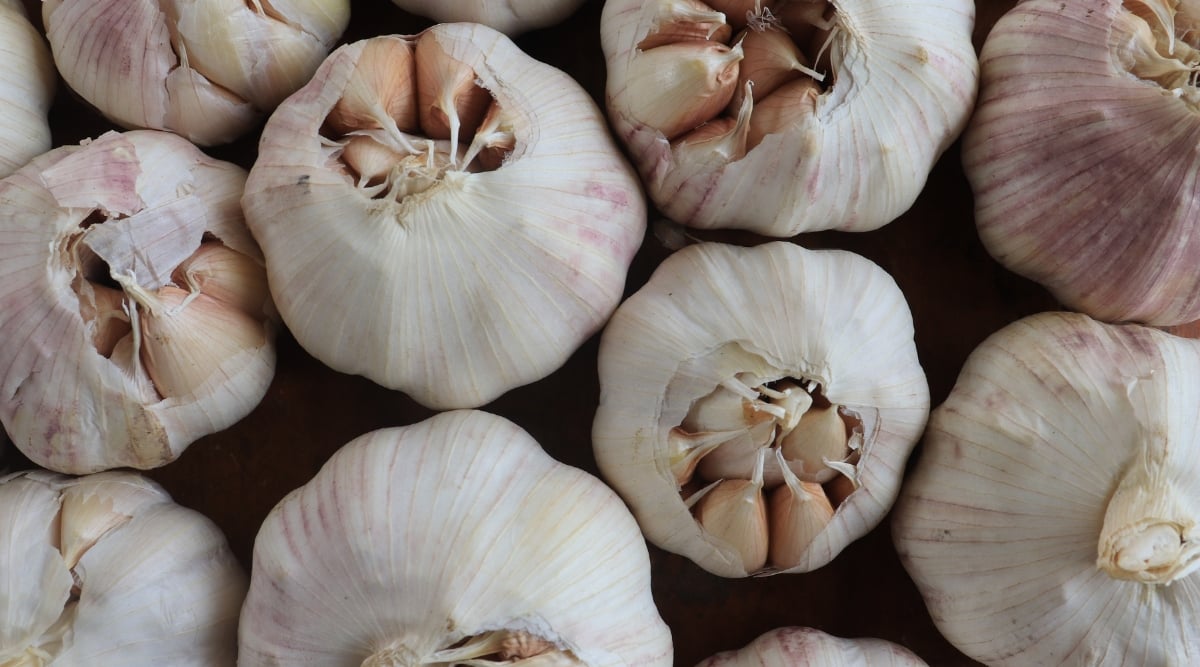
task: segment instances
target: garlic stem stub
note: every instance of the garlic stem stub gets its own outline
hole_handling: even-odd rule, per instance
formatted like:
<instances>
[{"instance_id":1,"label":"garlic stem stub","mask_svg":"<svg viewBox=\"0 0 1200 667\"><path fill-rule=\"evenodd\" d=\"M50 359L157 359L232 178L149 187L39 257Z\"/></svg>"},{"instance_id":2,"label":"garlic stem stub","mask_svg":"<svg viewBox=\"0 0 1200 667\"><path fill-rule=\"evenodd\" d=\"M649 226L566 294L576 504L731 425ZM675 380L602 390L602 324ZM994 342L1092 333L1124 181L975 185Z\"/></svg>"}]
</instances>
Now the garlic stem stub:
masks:
<instances>
[{"instance_id":1,"label":"garlic stem stub","mask_svg":"<svg viewBox=\"0 0 1200 667\"><path fill-rule=\"evenodd\" d=\"M580 8L585 0L505 0L500 2L485 0L393 0L394 4L405 11L429 18L438 23L467 22L483 24L513 37L531 30L546 28L559 24Z\"/></svg>"},{"instance_id":2,"label":"garlic stem stub","mask_svg":"<svg viewBox=\"0 0 1200 667\"><path fill-rule=\"evenodd\" d=\"M622 295L626 273L647 226L645 203L635 175L608 134L602 114L581 87L562 72L529 57L501 33L480 24L440 24L414 36L382 36L343 46L333 53L309 84L279 107L268 121L243 199L248 224L265 252L271 291L286 324L306 351L335 370L364 376L436 409L478 407L511 389L549 375L606 322Z\"/></svg>"},{"instance_id":3,"label":"garlic stem stub","mask_svg":"<svg viewBox=\"0 0 1200 667\"><path fill-rule=\"evenodd\" d=\"M907 457L923 428L929 409L929 389L916 353L912 318L902 293L887 272L861 256L838 250L811 251L783 241L750 248L711 243L691 245L666 258L645 286L620 306L602 335L599 354L600 403L592 430L595 458L604 477L629 504L649 541L666 550L683 555L710 572L726 577L809 571L822 566L881 521L896 496Z\"/></svg>"},{"instance_id":4,"label":"garlic stem stub","mask_svg":"<svg viewBox=\"0 0 1200 667\"><path fill-rule=\"evenodd\" d=\"M967 655L990 665L1188 665L1200 663L1200 632L1194 622L1200 597L1200 508L1198 448L1200 444L1200 343L1141 326L1104 324L1078 313L1042 313L1019 320L989 337L970 355L946 401L933 411L920 456L895 508L892 532L901 560L925 599L934 622L945 637Z\"/></svg>"},{"instance_id":5,"label":"garlic stem stub","mask_svg":"<svg viewBox=\"0 0 1200 667\"><path fill-rule=\"evenodd\" d=\"M69 86L108 119L125 129L154 129L172 131L201 146L229 143L249 131L284 98L307 82L349 24L350 0L42 0L42 15L55 64Z\"/></svg>"},{"instance_id":6,"label":"garlic stem stub","mask_svg":"<svg viewBox=\"0 0 1200 667\"><path fill-rule=\"evenodd\" d=\"M976 227L988 252L1007 268L1045 286L1063 305L1104 321L1175 325L1200 319L1200 277L1194 269L1200 251L1200 93L1197 76L1200 59L1200 5L1170 0L1036 1L1023 2L998 20L981 51L982 78L979 105L963 139L963 165L974 195Z\"/></svg>"},{"instance_id":7,"label":"garlic stem stub","mask_svg":"<svg viewBox=\"0 0 1200 667\"><path fill-rule=\"evenodd\" d=\"M142 476L127 472L108 472L74 478L41 471L25 471L0 478L0 583L0 664L18 667L49 665L68 667L159 667L163 666L232 667L236 662L238 616L249 583L217 526L201 514L176 504L163 489Z\"/></svg>"},{"instance_id":8,"label":"garlic stem stub","mask_svg":"<svg viewBox=\"0 0 1200 667\"><path fill-rule=\"evenodd\" d=\"M233 164L214 160L180 137L157 130L108 133L82 144L54 149L0 182L0 275L7 288L0 298L0 420L18 448L36 464L62 473L81 474L119 467L149 469L171 462L194 440L232 425L259 404L274 374L277 317L269 297L261 254L243 220L239 202L247 172Z\"/></svg>"},{"instance_id":9,"label":"garlic stem stub","mask_svg":"<svg viewBox=\"0 0 1200 667\"><path fill-rule=\"evenodd\" d=\"M667 218L697 228L738 228L780 238L823 229L866 231L887 224L912 206L936 160L964 128L975 100L979 68L971 39L975 10L969 0L754 0L748 3L689 0L607 0L601 16L602 46L607 62L606 107L615 132L629 152L652 201Z\"/></svg>"},{"instance_id":10,"label":"garlic stem stub","mask_svg":"<svg viewBox=\"0 0 1200 667\"><path fill-rule=\"evenodd\" d=\"M784 627L766 632L741 649L718 653L698 663L695 667L926 667L927 663L911 651L895 643L875 638L841 638L809 627Z\"/></svg>"},{"instance_id":11,"label":"garlic stem stub","mask_svg":"<svg viewBox=\"0 0 1200 667\"><path fill-rule=\"evenodd\" d=\"M51 134L48 121L48 113L56 89L56 73L51 55L39 32L30 22L21 3L17 0L0 0L0 178L7 176L33 158L51 148Z\"/></svg>"},{"instance_id":12,"label":"garlic stem stub","mask_svg":"<svg viewBox=\"0 0 1200 667\"><path fill-rule=\"evenodd\" d=\"M659 616L650 591L650 557L635 521L619 498L596 478L552 459L530 435L508 420L485 412L466 410L441 413L415 425L371 431L340 448L310 482L285 497L268 515L255 540L250 588L240 619L239 666L312 664L381 667L404 665L539 665L605 667L670 666L673 652L669 630Z\"/></svg>"}]
</instances>

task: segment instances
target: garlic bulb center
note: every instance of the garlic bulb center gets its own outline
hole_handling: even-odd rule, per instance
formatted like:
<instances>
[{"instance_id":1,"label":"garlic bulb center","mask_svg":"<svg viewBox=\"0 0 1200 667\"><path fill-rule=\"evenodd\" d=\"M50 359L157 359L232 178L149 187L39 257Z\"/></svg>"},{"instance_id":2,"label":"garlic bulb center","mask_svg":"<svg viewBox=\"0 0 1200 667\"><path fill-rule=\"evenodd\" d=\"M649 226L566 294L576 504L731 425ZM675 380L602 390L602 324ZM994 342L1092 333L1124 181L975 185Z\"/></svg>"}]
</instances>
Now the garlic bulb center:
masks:
<instances>
[{"instance_id":1,"label":"garlic bulb center","mask_svg":"<svg viewBox=\"0 0 1200 667\"><path fill-rule=\"evenodd\" d=\"M1193 15L1197 9L1190 3L1181 3L1170 0L1126 0L1114 23L1115 53L1121 67L1135 76L1158 86L1200 111L1200 49L1200 34L1196 33L1200 25L1200 15Z\"/></svg>"},{"instance_id":2,"label":"garlic bulb center","mask_svg":"<svg viewBox=\"0 0 1200 667\"><path fill-rule=\"evenodd\" d=\"M457 665L483 667L497 667L518 663L524 666L537 666L544 667L578 665L585 664L569 651L558 648L553 642L524 630L501 629L481 633L464 639L436 652L420 663L401 662L389 663L363 663L363 667L420 664L435 667Z\"/></svg>"}]
</instances>

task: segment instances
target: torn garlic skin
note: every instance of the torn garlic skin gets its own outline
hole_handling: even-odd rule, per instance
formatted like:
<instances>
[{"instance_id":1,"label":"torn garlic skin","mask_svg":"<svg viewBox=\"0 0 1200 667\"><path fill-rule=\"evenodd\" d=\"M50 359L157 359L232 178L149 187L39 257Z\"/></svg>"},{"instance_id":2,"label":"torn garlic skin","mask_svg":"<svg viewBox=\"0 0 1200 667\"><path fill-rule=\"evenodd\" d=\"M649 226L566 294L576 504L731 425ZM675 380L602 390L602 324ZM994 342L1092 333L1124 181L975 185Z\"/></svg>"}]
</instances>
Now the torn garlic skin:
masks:
<instances>
[{"instance_id":1,"label":"torn garlic skin","mask_svg":"<svg viewBox=\"0 0 1200 667\"><path fill-rule=\"evenodd\" d=\"M392 0L396 5L406 11L429 18L439 23L462 22L481 23L513 37L528 31L553 26L563 21L582 6L583 0Z\"/></svg>"},{"instance_id":2,"label":"torn garlic skin","mask_svg":"<svg viewBox=\"0 0 1200 667\"><path fill-rule=\"evenodd\" d=\"M165 132L144 130L105 134L95 140L51 150L0 183L0 276L8 287L0 300L0 420L18 448L36 464L60 472L80 474L118 467L151 468L171 462L195 439L230 426L248 413L264 395L274 373L276 318L260 253L243 220L239 203L246 172L236 165L211 159L185 140Z\"/></svg>"},{"instance_id":3,"label":"torn garlic skin","mask_svg":"<svg viewBox=\"0 0 1200 667\"><path fill-rule=\"evenodd\" d=\"M741 649L718 653L698 663L695 667L784 667L793 666L816 667L927 667L927 663L911 651L893 642L875 638L841 638L809 627L782 627L764 633Z\"/></svg>"},{"instance_id":4,"label":"torn garlic skin","mask_svg":"<svg viewBox=\"0 0 1200 667\"><path fill-rule=\"evenodd\" d=\"M975 5L967 0L710 0L608 0L601 17L602 45L607 63L606 105L616 133L628 150L653 202L669 219L698 228L740 228L779 238L822 229L864 231L883 226L910 208L936 160L964 128L975 99L979 68L971 41Z\"/></svg>"},{"instance_id":5,"label":"torn garlic skin","mask_svg":"<svg viewBox=\"0 0 1200 667\"><path fill-rule=\"evenodd\" d=\"M20 0L0 0L0 178L7 176L33 158L51 148L51 134L47 115L54 96L56 85L56 74L53 61L40 33L30 22Z\"/></svg>"},{"instance_id":6,"label":"torn garlic skin","mask_svg":"<svg viewBox=\"0 0 1200 667\"><path fill-rule=\"evenodd\" d=\"M602 398L593 428L595 454L602 473L631 506L650 542L686 556L710 572L729 577L812 570L820 567L882 519L897 492L906 459L922 429L929 407L928 386L916 356L911 317L902 294L885 271L862 257L841 251L812 251L778 241L751 249L703 243L685 248L665 260L646 285L620 307L602 336L599 363Z\"/></svg>"}]
</instances>

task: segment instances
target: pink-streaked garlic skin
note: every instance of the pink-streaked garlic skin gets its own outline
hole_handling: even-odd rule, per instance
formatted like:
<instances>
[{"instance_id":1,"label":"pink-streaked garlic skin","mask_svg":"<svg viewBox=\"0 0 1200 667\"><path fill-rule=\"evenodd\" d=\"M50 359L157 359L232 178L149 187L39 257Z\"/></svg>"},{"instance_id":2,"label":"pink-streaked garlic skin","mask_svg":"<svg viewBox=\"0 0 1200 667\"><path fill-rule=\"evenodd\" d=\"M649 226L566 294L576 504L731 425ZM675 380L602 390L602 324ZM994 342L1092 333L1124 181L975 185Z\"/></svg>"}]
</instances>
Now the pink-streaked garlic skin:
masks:
<instances>
[{"instance_id":1,"label":"pink-streaked garlic skin","mask_svg":"<svg viewBox=\"0 0 1200 667\"><path fill-rule=\"evenodd\" d=\"M741 649L718 653L698 663L696 667L924 667L928 664L914 653L900 645L886 640L874 638L841 638L809 627L783 627L764 633Z\"/></svg>"},{"instance_id":2,"label":"pink-streaked garlic skin","mask_svg":"<svg viewBox=\"0 0 1200 667\"><path fill-rule=\"evenodd\" d=\"M186 392L167 397L154 387L139 356L132 332L126 334L109 357L100 352L92 341L92 324L84 320L82 299L72 286L80 271L71 252L84 236L84 222L95 212L111 219L145 217L145 230L158 219L178 220L186 232L163 231L162 239L181 239L176 246L197 248L202 238L213 240L261 265L261 253L244 223L239 202L246 172L236 165L211 159L185 140L167 132L142 130L107 134L80 145L60 147L42 155L0 183L0 225L4 233L0 276L8 287L0 298L1 420L16 446L37 465L67 474L83 474L120 467L151 469L175 460L196 438L224 429L244 417L261 400L274 374L276 316L268 298L247 316L259 321L255 344L194 373L202 374ZM155 266L153 271L165 280L173 266ZM127 313L134 303L126 292L122 309ZM223 336L219 329L195 335Z\"/></svg>"},{"instance_id":3,"label":"pink-streaked garlic skin","mask_svg":"<svg viewBox=\"0 0 1200 667\"><path fill-rule=\"evenodd\" d=\"M1194 269L1200 249L1200 182L1195 178L1200 161L1200 119L1194 83L1174 92L1130 72L1134 35L1117 18L1123 9L1120 0L1089 2L1036 0L1021 3L996 23L981 51L982 76L979 105L963 139L963 165L975 198L975 219L983 244L997 260L1011 270L1042 284L1066 306L1108 322L1134 321L1161 326L1185 323L1200 318L1200 275ZM1200 17L1194 3L1180 3L1174 23L1180 33Z\"/></svg>"},{"instance_id":4,"label":"pink-streaked garlic skin","mask_svg":"<svg viewBox=\"0 0 1200 667\"><path fill-rule=\"evenodd\" d=\"M21 3L17 0L3 0L0 4L0 178L7 176L36 156L51 148L51 135L47 115L54 96L57 81L53 60L41 34L30 22Z\"/></svg>"},{"instance_id":5,"label":"pink-streaked garlic skin","mask_svg":"<svg viewBox=\"0 0 1200 667\"><path fill-rule=\"evenodd\" d=\"M616 135L626 147L654 204L670 219L697 228L739 228L778 238L824 229L867 231L892 221L911 206L939 155L957 138L966 123L975 98L979 69L971 39L975 5L961 0L923 0L915 4L881 0L834 1L836 26L827 54L833 61L832 84L816 98L815 109L796 112L794 121L748 150L727 147L720 151L683 152L658 129L641 123L630 111L647 92L627 85L632 65L642 55L638 45L651 34L656 7L670 0L611 0L604 5L600 29L607 64L606 107ZM736 117L737 109L729 109L723 117Z\"/></svg>"},{"instance_id":6,"label":"pink-streaked garlic skin","mask_svg":"<svg viewBox=\"0 0 1200 667\"><path fill-rule=\"evenodd\" d=\"M513 37L530 30L549 27L560 23L576 11L583 4L583 0L393 0L394 4L406 11L429 18L439 23L462 22L481 23Z\"/></svg>"},{"instance_id":7,"label":"pink-streaked garlic skin","mask_svg":"<svg viewBox=\"0 0 1200 667\"><path fill-rule=\"evenodd\" d=\"M248 223L266 256L271 291L284 321L306 351L335 370L364 376L437 409L477 407L512 389L549 375L606 322L622 296L627 269L644 235L647 208L637 178L607 131L603 115L583 89L566 74L527 56L504 34L477 23L440 24L414 36L384 36L344 46L335 51L308 84L285 102L267 123L243 199ZM489 93L516 142L497 167L479 171L451 170L433 179L428 189L398 198L373 198L338 161L341 148L320 134L328 116L343 95L367 44L387 40L423 44L450 69L471 68L479 85ZM459 140L460 151L472 141L466 135Z\"/></svg>"}]
</instances>

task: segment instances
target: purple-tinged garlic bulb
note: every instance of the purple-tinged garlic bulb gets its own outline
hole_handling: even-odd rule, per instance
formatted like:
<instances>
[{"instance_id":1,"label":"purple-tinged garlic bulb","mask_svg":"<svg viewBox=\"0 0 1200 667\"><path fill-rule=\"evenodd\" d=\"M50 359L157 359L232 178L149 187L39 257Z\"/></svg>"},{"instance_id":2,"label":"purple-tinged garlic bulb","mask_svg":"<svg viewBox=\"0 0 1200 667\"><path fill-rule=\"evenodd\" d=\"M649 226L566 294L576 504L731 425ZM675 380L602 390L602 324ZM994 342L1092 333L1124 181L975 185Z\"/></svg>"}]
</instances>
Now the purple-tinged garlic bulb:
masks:
<instances>
[{"instance_id":1,"label":"purple-tinged garlic bulb","mask_svg":"<svg viewBox=\"0 0 1200 667\"><path fill-rule=\"evenodd\" d=\"M51 148L51 135L47 115L54 96L56 79L53 61L41 35L28 19L20 0L0 0L0 178L7 176L36 156Z\"/></svg>"},{"instance_id":2,"label":"purple-tinged garlic bulb","mask_svg":"<svg viewBox=\"0 0 1200 667\"><path fill-rule=\"evenodd\" d=\"M719 653L698 663L695 667L926 667L927 663L906 648L889 641L873 638L843 638L834 636L813 628L801 627L783 627L764 633L742 649Z\"/></svg>"}]
</instances>

